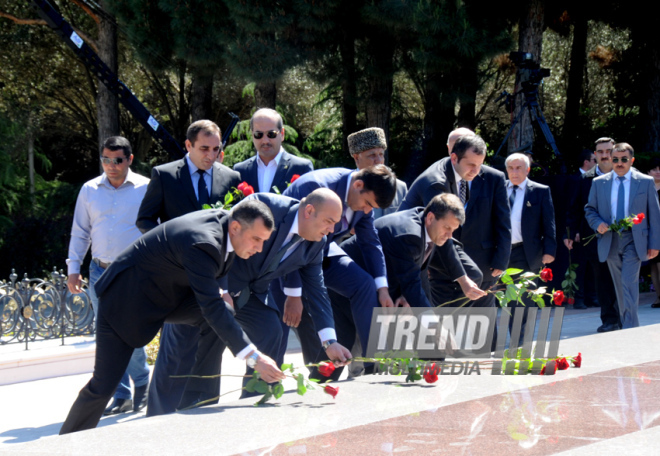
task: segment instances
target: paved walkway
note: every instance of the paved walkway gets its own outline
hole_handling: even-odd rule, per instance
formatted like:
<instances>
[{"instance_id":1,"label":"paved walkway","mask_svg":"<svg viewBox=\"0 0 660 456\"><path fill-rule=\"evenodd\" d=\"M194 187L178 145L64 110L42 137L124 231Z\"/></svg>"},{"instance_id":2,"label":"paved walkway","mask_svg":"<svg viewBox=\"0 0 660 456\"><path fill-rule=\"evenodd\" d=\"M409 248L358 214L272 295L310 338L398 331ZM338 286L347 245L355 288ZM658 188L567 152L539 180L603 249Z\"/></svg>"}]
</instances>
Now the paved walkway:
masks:
<instances>
[{"instance_id":1,"label":"paved walkway","mask_svg":"<svg viewBox=\"0 0 660 456\"><path fill-rule=\"evenodd\" d=\"M640 307L641 328L599 335L594 331L599 324L599 309L566 310L559 353L572 354L581 351L585 360L582 368L559 372L553 377L443 376L437 384L404 384L402 377L370 376L337 383L342 392L334 400L316 390L301 398L289 391L296 389L292 381L284 384L288 392L276 405L254 409L254 399L238 400L240 379L223 378L221 404L163 417L144 419L144 412L104 418L95 430L60 437L56 435L79 389L89 380L89 373L0 386L0 454L109 454L265 454L376 454L397 452L467 454L608 454L628 448L627 454L654 454L660 438L660 404L659 400L660 356L656 348L660 338L660 309L651 309L652 294L643 294ZM242 373L245 364L227 354L222 362L227 373ZM295 347L284 360L301 366L303 358ZM17 348L0 346L0 357Z\"/></svg>"}]
</instances>

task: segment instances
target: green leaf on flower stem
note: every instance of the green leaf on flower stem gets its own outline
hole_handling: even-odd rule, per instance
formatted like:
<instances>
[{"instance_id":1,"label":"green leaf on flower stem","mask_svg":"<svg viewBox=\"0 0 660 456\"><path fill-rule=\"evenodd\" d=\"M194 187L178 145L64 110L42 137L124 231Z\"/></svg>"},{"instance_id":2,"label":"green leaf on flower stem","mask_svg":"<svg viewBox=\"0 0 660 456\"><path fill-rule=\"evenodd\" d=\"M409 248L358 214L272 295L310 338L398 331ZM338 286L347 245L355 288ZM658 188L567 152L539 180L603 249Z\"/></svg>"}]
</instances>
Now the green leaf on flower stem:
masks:
<instances>
[{"instance_id":1,"label":"green leaf on flower stem","mask_svg":"<svg viewBox=\"0 0 660 456\"><path fill-rule=\"evenodd\" d=\"M566 288L568 286L568 282L569 281L566 280L562 281L561 286L562 288Z\"/></svg>"},{"instance_id":2,"label":"green leaf on flower stem","mask_svg":"<svg viewBox=\"0 0 660 456\"><path fill-rule=\"evenodd\" d=\"M293 372L293 365L288 363L284 363L283 365L282 363L281 370L284 371L288 369L292 372Z\"/></svg>"},{"instance_id":3,"label":"green leaf on flower stem","mask_svg":"<svg viewBox=\"0 0 660 456\"><path fill-rule=\"evenodd\" d=\"M269 390L269 386L265 381L261 380L259 380L255 386L255 390L260 393L264 394L265 393Z\"/></svg>"},{"instance_id":4,"label":"green leaf on flower stem","mask_svg":"<svg viewBox=\"0 0 660 456\"><path fill-rule=\"evenodd\" d=\"M502 283L507 284L511 284L513 283L513 279L508 275L504 274L500 279Z\"/></svg>"},{"instance_id":5,"label":"green leaf on flower stem","mask_svg":"<svg viewBox=\"0 0 660 456\"><path fill-rule=\"evenodd\" d=\"M304 374L300 374L296 377L297 381L297 394L301 395L301 396L305 394L307 390L306 386L305 385L305 379L303 375Z\"/></svg>"},{"instance_id":6,"label":"green leaf on flower stem","mask_svg":"<svg viewBox=\"0 0 660 456\"><path fill-rule=\"evenodd\" d=\"M307 379L311 382L315 383L319 383L320 381L320 379L313 378L309 378L311 379Z\"/></svg>"},{"instance_id":7,"label":"green leaf on flower stem","mask_svg":"<svg viewBox=\"0 0 660 456\"><path fill-rule=\"evenodd\" d=\"M543 298L543 295L534 295L533 299L536 304L537 304L539 308L544 308L545 306L545 302Z\"/></svg>"},{"instance_id":8,"label":"green leaf on flower stem","mask_svg":"<svg viewBox=\"0 0 660 456\"><path fill-rule=\"evenodd\" d=\"M505 298L507 302L510 301L516 301L518 298L518 290L516 286L514 285L508 285L506 289Z\"/></svg>"},{"instance_id":9,"label":"green leaf on flower stem","mask_svg":"<svg viewBox=\"0 0 660 456\"><path fill-rule=\"evenodd\" d=\"M576 278L576 273L572 271L570 273L570 279L575 280Z\"/></svg>"},{"instance_id":10,"label":"green leaf on flower stem","mask_svg":"<svg viewBox=\"0 0 660 456\"><path fill-rule=\"evenodd\" d=\"M284 391L284 388L281 382L282 381L280 381L272 387L272 391L275 398L275 399L279 399L283 395Z\"/></svg>"},{"instance_id":11,"label":"green leaf on flower stem","mask_svg":"<svg viewBox=\"0 0 660 456\"><path fill-rule=\"evenodd\" d=\"M259 381L256 377L252 377L248 382L245 387L246 391L251 393L254 392L255 392L255 387L258 381Z\"/></svg>"},{"instance_id":12,"label":"green leaf on flower stem","mask_svg":"<svg viewBox=\"0 0 660 456\"><path fill-rule=\"evenodd\" d=\"M519 274L523 272L523 270L521 269L514 268L510 268L506 270L505 273L510 276Z\"/></svg>"},{"instance_id":13,"label":"green leaf on flower stem","mask_svg":"<svg viewBox=\"0 0 660 456\"><path fill-rule=\"evenodd\" d=\"M233 196L232 196L231 192L228 192L225 196L224 200L224 204L226 205L230 204L233 200Z\"/></svg>"},{"instance_id":14,"label":"green leaf on flower stem","mask_svg":"<svg viewBox=\"0 0 660 456\"><path fill-rule=\"evenodd\" d=\"M213 208L208 204L203 204L202 207L204 210L211 209Z\"/></svg>"},{"instance_id":15,"label":"green leaf on flower stem","mask_svg":"<svg viewBox=\"0 0 660 456\"><path fill-rule=\"evenodd\" d=\"M270 387L265 393L265 395L254 405L262 405L266 403L272 396L273 398L273 392L272 394Z\"/></svg>"}]
</instances>

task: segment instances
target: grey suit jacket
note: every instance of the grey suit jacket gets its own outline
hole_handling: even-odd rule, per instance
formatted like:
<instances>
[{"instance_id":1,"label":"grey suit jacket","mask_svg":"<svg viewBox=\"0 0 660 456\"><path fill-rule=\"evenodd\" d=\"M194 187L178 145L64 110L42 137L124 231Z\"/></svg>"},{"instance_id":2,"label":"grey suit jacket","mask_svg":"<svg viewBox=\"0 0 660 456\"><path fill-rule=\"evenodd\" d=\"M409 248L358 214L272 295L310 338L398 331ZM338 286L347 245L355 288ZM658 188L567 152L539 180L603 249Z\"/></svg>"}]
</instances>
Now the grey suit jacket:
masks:
<instances>
[{"instance_id":1,"label":"grey suit jacket","mask_svg":"<svg viewBox=\"0 0 660 456\"><path fill-rule=\"evenodd\" d=\"M293 176L297 174L300 176L314 169L311 161L288 153L289 152L283 151L270 189L260 189L258 179L258 167L256 155L242 162L234 164L233 170L240 173L241 181L245 181L254 188L255 192L267 192L276 193L273 187L277 187L280 194L284 193Z\"/></svg>"},{"instance_id":2,"label":"grey suit jacket","mask_svg":"<svg viewBox=\"0 0 660 456\"><path fill-rule=\"evenodd\" d=\"M159 219L161 223L191 212L203 209L196 198L187 162L185 158L152 168L150 182L139 210L136 225L144 233L156 227ZM225 194L240 183L240 174L221 164L214 163L212 175L213 181L211 186L210 203L212 204L224 200Z\"/></svg>"},{"instance_id":3,"label":"grey suit jacket","mask_svg":"<svg viewBox=\"0 0 660 456\"><path fill-rule=\"evenodd\" d=\"M96 283L95 289L99 299L99 311L122 339L132 347L142 347L152 340L165 321L172 323L198 324L205 318L211 327L236 355L249 344L249 340L231 314L220 295L217 280L227 274L235 254L226 252L227 240L228 212L221 210L204 210L185 215L164 223L151 230L122 252Z\"/></svg>"},{"instance_id":4,"label":"grey suit jacket","mask_svg":"<svg viewBox=\"0 0 660 456\"><path fill-rule=\"evenodd\" d=\"M647 249L660 250L660 206L652 178L633 169L631 173L631 178L628 215L644 213L645 217L641 224L633 225L632 231L633 239L638 257L643 261L648 259ZM612 220L611 205L611 195L613 180L616 176L614 171L593 180L588 202L585 208L585 216L591 228L595 231L601 223L611 224ZM619 235L610 231L602 235L598 234L598 255L601 262L606 261L609 254L613 236Z\"/></svg>"}]
</instances>

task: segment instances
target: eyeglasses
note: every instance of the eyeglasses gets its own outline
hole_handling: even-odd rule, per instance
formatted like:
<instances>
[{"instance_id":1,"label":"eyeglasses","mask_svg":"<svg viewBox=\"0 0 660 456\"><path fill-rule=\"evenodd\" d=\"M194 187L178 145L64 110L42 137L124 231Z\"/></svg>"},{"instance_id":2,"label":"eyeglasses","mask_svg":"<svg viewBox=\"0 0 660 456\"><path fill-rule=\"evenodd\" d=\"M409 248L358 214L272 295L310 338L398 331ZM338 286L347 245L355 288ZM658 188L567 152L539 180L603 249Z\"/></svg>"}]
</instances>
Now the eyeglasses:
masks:
<instances>
[{"instance_id":1,"label":"eyeglasses","mask_svg":"<svg viewBox=\"0 0 660 456\"><path fill-rule=\"evenodd\" d=\"M620 158L614 157L616 158L612 158L612 162L615 163L619 163L620 160L621 162L622 163L626 163L630 160L628 157L624 157Z\"/></svg>"},{"instance_id":2,"label":"eyeglasses","mask_svg":"<svg viewBox=\"0 0 660 456\"><path fill-rule=\"evenodd\" d=\"M265 133L268 138L272 139L276 138L280 131L276 130L272 130ZM255 131L254 130L253 135L255 139L260 139L264 136L264 132L259 131Z\"/></svg>"},{"instance_id":3,"label":"eyeglasses","mask_svg":"<svg viewBox=\"0 0 660 456\"><path fill-rule=\"evenodd\" d=\"M109 158L101 156L100 159L102 164L111 165L109 164L117 165L121 164L128 159L120 157L116 158Z\"/></svg>"}]
</instances>

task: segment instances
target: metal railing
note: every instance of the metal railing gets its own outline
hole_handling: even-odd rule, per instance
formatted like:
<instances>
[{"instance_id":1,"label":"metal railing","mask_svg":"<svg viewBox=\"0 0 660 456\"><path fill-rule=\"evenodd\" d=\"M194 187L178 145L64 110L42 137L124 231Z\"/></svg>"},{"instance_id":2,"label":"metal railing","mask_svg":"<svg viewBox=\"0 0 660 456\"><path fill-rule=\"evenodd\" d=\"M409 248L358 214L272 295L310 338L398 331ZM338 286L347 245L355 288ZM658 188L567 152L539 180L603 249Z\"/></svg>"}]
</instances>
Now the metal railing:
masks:
<instances>
[{"instance_id":1,"label":"metal railing","mask_svg":"<svg viewBox=\"0 0 660 456\"><path fill-rule=\"evenodd\" d=\"M71 294L67 288L67 277L62 270L58 271L54 268L50 279L29 279L26 273L20 282L14 269L10 275L9 280L0 282L0 345L15 343L25 343L25 348L28 349L28 343L40 340L61 338L63 346L65 337L85 335L93 335L95 331L94 313L87 291L87 282L83 282L83 292L79 294Z\"/></svg>"}]
</instances>

